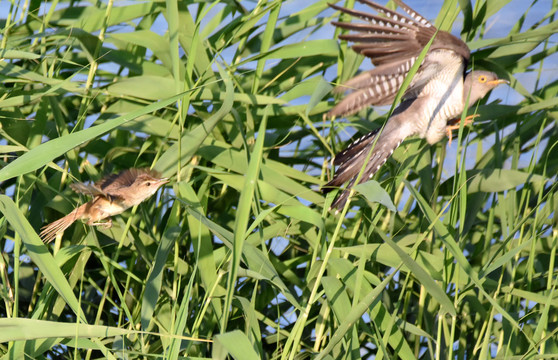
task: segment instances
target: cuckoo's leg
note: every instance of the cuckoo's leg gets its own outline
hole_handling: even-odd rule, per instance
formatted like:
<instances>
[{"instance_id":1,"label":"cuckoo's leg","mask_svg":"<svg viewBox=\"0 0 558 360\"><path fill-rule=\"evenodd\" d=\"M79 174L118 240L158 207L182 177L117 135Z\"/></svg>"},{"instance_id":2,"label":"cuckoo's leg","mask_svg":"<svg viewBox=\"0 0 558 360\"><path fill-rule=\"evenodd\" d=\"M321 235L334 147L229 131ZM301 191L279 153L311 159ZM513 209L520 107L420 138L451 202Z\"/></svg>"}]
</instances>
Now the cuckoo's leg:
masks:
<instances>
[{"instance_id":1,"label":"cuckoo's leg","mask_svg":"<svg viewBox=\"0 0 558 360\"><path fill-rule=\"evenodd\" d=\"M449 123L453 124L446 127L446 129L449 140L449 145L451 145L452 139L452 131L460 128L460 124L461 120L459 119L455 119L449 122ZM464 126L466 126L473 123L473 119L481 115L478 114L468 115L464 120Z\"/></svg>"}]
</instances>

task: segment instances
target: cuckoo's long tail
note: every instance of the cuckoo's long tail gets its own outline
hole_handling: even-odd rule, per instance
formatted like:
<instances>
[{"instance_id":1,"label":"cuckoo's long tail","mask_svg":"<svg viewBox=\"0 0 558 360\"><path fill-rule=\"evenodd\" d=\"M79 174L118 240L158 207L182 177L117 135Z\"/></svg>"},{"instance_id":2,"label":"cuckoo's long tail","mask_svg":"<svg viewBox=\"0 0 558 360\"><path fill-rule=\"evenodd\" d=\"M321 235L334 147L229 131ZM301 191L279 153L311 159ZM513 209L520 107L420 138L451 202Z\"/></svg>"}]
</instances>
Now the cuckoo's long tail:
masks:
<instances>
[{"instance_id":1,"label":"cuckoo's long tail","mask_svg":"<svg viewBox=\"0 0 558 360\"><path fill-rule=\"evenodd\" d=\"M393 153L396 148L401 144L405 137L396 136L391 132L386 133L385 128L376 140L380 130L373 131L361 137L354 142L346 149L336 155L334 159L334 164L339 166L335 173L334 178L322 187L322 192L327 193L334 189L339 187L348 182L347 186L332 204L331 208L342 209L347 201L351 190L363 166L365 167L364 172L361 177L359 183L367 182L374 175ZM367 158L370 151L372 151L367 163L365 164Z\"/></svg>"}]
</instances>

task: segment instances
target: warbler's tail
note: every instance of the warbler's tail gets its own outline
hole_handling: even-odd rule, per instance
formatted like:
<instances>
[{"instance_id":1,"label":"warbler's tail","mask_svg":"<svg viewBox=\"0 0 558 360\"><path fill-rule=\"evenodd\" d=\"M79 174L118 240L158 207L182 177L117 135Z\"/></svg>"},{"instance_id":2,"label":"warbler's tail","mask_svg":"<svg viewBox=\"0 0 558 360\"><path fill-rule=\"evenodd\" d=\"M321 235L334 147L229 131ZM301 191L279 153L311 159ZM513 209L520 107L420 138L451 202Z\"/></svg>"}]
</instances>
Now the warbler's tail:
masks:
<instances>
[{"instance_id":1,"label":"warbler's tail","mask_svg":"<svg viewBox=\"0 0 558 360\"><path fill-rule=\"evenodd\" d=\"M40 237L42 238L43 242L48 243L55 239L56 235L64 231L72 224L77 220L82 219L84 210L87 203L77 208L67 215L41 228Z\"/></svg>"}]
</instances>

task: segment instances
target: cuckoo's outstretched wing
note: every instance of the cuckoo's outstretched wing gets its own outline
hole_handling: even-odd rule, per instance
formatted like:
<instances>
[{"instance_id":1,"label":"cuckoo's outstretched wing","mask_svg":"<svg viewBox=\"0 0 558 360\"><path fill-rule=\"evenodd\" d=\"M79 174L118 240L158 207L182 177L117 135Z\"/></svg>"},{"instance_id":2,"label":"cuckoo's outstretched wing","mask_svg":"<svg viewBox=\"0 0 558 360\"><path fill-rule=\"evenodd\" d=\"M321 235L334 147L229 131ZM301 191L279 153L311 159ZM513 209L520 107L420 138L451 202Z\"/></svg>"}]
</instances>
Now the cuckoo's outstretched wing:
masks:
<instances>
[{"instance_id":1,"label":"cuckoo's outstretched wing","mask_svg":"<svg viewBox=\"0 0 558 360\"><path fill-rule=\"evenodd\" d=\"M408 15L401 14L368 0L357 0L379 13L381 16L361 11L344 8L330 3L331 7L355 18L365 21L364 23L333 22L334 26L353 31L353 33L341 35L340 39L354 42L353 50L369 58L376 68L362 73L336 88L336 92L349 92L349 94L328 113L329 117L345 116L354 113L367 106L378 105L387 105L392 103L406 76L423 49L434 36L435 39L429 48L429 52L443 49L454 52L466 63L470 57L470 51L466 44L460 39L444 31L440 31L419 14L400 1L394 0ZM440 69L440 64L429 63L427 57L419 68L406 92L404 98L408 98L419 91Z\"/></svg>"}]
</instances>

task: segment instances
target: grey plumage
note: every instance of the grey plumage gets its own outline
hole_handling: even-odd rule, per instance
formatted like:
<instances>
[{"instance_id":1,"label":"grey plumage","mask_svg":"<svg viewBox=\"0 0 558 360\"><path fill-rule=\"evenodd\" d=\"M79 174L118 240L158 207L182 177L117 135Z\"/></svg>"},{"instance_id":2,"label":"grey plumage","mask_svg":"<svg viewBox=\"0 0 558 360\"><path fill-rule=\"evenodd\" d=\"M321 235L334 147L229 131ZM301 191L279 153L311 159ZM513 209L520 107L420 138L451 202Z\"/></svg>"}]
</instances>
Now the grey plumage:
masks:
<instances>
[{"instance_id":1,"label":"grey plumage","mask_svg":"<svg viewBox=\"0 0 558 360\"><path fill-rule=\"evenodd\" d=\"M353 143L345 150L335 156L334 164L339 166L333 179L322 188L326 193L348 182L347 186L331 207L342 208L346 203L350 189L354 184L361 169L365 166L360 182L368 181L387 160L405 138L416 135L433 144L446 137L447 122L460 116L464 109L467 97L469 106L486 95L491 89L503 82L494 73L483 71L465 72L470 55L467 45L460 39L446 32L439 31L420 15L399 0L393 0L410 16L405 16L367 0L358 0L380 13L385 17L331 5L335 9L369 22L365 24L334 22L336 26L355 31L357 34L341 35L342 39L358 42L353 46L354 50L369 57L376 68L355 77L343 85L344 89L351 88L352 92L327 114L332 117L351 114L367 106L388 104L392 102L409 70L426 44L435 36L434 40L418 70L404 94L402 103L396 108L381 132L376 131L362 137ZM370 151L369 161L364 164Z\"/></svg>"},{"instance_id":2,"label":"grey plumage","mask_svg":"<svg viewBox=\"0 0 558 360\"><path fill-rule=\"evenodd\" d=\"M357 0L384 15L380 16L360 11L347 9L330 3L330 7L365 21L366 23L331 22L336 26L358 32L339 36L341 40L354 41L353 50L369 58L376 67L353 78L337 88L336 92L350 92L347 96L328 113L329 118L350 115L367 106L391 104L405 77L421 52L433 36L436 36L428 52L433 52L437 50L451 51L467 62L470 57L470 51L466 44L460 39L444 31L439 31L420 15L399 0L394 1L410 16L405 16L370 1L364 0ZM424 61L408 88L404 97L420 90L436 72L440 70L436 63Z\"/></svg>"}]
</instances>

